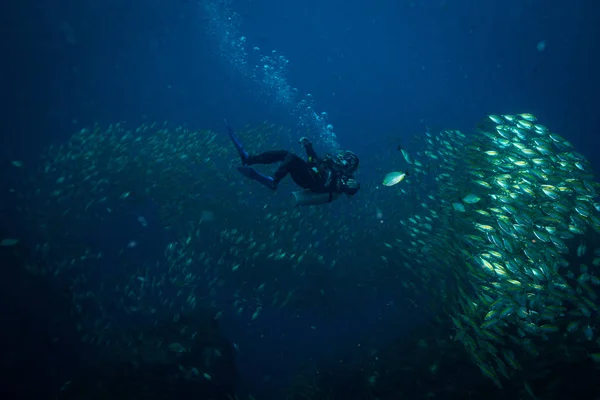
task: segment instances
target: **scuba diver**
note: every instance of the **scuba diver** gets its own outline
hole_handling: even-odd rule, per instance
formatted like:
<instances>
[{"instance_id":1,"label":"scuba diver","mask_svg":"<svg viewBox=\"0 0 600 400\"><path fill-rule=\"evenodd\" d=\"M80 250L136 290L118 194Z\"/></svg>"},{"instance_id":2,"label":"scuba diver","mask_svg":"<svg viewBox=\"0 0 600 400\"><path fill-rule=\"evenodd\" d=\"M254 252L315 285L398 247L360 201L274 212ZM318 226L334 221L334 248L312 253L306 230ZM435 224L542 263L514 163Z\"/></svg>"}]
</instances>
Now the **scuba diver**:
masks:
<instances>
[{"instance_id":1,"label":"scuba diver","mask_svg":"<svg viewBox=\"0 0 600 400\"><path fill-rule=\"evenodd\" d=\"M282 179L289 174L295 183L305 190L293 192L297 206L324 204L332 201L343 193L349 196L354 195L360 188L360 184L352 177L359 165L359 158L351 151L338 151L334 154L327 153L323 158L318 157L311 143L306 137L302 137L299 141L304 147L308 157L307 162L297 155L285 150L268 151L255 155L251 155L245 151L239 139L226 121L228 133L242 161L242 166L237 170L246 177L257 181L274 191ZM264 175L249 165L258 164L270 164L280 162L281 164L273 176Z\"/></svg>"}]
</instances>

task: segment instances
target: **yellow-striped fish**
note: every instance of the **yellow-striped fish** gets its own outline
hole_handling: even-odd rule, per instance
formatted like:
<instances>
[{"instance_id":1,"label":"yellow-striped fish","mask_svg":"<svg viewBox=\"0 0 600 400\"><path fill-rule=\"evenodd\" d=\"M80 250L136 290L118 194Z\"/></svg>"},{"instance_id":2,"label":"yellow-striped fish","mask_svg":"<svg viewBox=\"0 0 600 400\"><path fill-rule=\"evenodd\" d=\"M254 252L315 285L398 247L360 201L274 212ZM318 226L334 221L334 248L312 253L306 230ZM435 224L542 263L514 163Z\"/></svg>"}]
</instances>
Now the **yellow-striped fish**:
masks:
<instances>
[{"instance_id":1,"label":"yellow-striped fish","mask_svg":"<svg viewBox=\"0 0 600 400\"><path fill-rule=\"evenodd\" d=\"M410 175L408 171L404 171L406 172L391 172L386 175L383 181L383 185L386 186L393 186L399 183L405 179L406 177Z\"/></svg>"}]
</instances>

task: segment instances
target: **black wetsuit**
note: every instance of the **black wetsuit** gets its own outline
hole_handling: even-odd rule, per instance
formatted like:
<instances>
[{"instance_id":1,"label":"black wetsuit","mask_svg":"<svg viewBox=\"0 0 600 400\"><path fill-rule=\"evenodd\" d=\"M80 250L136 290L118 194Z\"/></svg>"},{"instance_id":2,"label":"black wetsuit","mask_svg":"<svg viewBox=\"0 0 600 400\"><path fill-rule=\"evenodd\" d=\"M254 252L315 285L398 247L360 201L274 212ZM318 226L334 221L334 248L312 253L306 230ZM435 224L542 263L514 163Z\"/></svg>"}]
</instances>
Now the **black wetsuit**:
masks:
<instances>
[{"instance_id":1,"label":"black wetsuit","mask_svg":"<svg viewBox=\"0 0 600 400\"><path fill-rule=\"evenodd\" d=\"M271 164L277 162L281 162L280 166L275 173L273 179L277 182L281 181L288 173L298 186L316 193L344 193L350 196L355 194L359 188L348 188L347 183L352 176L337 171L332 160L326 157L322 159L318 157L311 143L304 144L308 158L308 162L297 155L285 150L268 151L257 155L249 155L247 162L248 165L257 164Z\"/></svg>"}]
</instances>

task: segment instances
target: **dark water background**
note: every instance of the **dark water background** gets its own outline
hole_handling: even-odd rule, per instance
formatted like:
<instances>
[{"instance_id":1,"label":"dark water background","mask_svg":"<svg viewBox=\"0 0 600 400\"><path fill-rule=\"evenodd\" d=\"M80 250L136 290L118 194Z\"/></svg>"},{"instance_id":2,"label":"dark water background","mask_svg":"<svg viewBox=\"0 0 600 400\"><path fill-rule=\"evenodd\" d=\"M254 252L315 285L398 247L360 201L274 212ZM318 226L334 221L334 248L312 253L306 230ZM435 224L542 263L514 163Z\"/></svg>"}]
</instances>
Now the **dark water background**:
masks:
<instances>
[{"instance_id":1,"label":"dark water background","mask_svg":"<svg viewBox=\"0 0 600 400\"><path fill-rule=\"evenodd\" d=\"M231 3L243 20L240 29L252 45L277 50L289 60L288 83L313 96L317 107L328 112L342 146L360 150L361 155L395 148L390 136L400 141L427 128L471 130L487 113L531 112L574 144L592 163L596 171L600 166L600 116L599 37L600 3L589 0L564 1L510 0L499 2L465 1L323 1L281 2L258 0ZM223 117L236 127L268 120L293 128L297 121L288 111L268 98L256 96L256 84L244 80L226 60L216 54L214 39L207 33L205 16L197 2L180 0L108 1L23 0L3 3L0 15L0 74L2 130L0 162L6 172L12 159L33 164L44 147L67 140L73 132L96 122L106 124L123 121L133 124L165 120L194 129L222 130ZM412 309L398 309L380 292L373 292L373 296L346 300L347 307L333 313L319 312L325 304L304 315L271 314L250 328L240 321L224 321L224 329L241 350L236 363L244 386L264 396L303 359L305 351L328 354L333 343L387 342L423 320L423 316ZM10 303L3 306L7 312L30 315L30 322L19 321L20 331L9 337L21 339L23 358L39 361L31 365L30 379L50 380L47 365L60 365L67 370L83 356L72 353L68 345L51 353L45 350L49 334L42 332L45 314L61 307L45 304L47 292L60 291L41 282L15 286L10 283L23 278L7 274L2 285ZM109 246L135 236L139 227L133 218L96 228L94 240ZM165 232L154 230L144 231L144 256L151 257L152 243L165 243ZM4 211L2 234L11 237L20 230ZM138 211L152 221L152 204ZM2 172L7 182L16 183L21 177ZM113 234L118 224L119 236Z\"/></svg>"}]
</instances>

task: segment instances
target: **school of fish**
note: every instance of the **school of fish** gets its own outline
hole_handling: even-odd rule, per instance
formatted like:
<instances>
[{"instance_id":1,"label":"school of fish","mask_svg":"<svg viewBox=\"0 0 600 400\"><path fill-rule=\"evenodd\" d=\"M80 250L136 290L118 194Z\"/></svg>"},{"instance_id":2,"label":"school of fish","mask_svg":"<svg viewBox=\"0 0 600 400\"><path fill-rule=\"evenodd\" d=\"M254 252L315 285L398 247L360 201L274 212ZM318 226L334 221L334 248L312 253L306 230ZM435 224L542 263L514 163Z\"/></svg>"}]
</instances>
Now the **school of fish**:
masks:
<instances>
[{"instance_id":1,"label":"school of fish","mask_svg":"<svg viewBox=\"0 0 600 400\"><path fill-rule=\"evenodd\" d=\"M412 237L410 245L402 247L411 254L411 261L405 263L406 268L417 273L424 282L438 282L446 310L454 327L453 339L461 342L482 373L501 388L501 379L510 379L514 371L520 369L519 354L538 355L537 346L553 337L587 346L591 358L598 363L600 342L598 335L598 287L600 283L600 248L588 253L587 244L596 242L600 227L597 198L600 185L595 181L588 161L564 138L538 123L534 115L526 113L515 115L488 115L487 128L468 138L459 131L445 131L436 136L427 133L425 150L419 153L423 161L414 169L415 174L428 175L421 165L434 162L437 168L428 203L422 203L422 211L402 222Z\"/></svg>"},{"instance_id":2,"label":"school of fish","mask_svg":"<svg viewBox=\"0 0 600 400\"><path fill-rule=\"evenodd\" d=\"M420 151L401 150L406 170L385 175L383 188L365 186L360 195L365 206L339 201L329 208L290 209L248 184L241 184L235 169L238 159L224 135L153 123L130 129L123 124L79 130L66 144L49 148L26 190L15 190L24 201L23 212L39 240L26 265L35 273L68 281L73 301L83 320L78 327L83 341L114 350L120 354L137 353L135 335L113 324L115 310L151 320L168 314L175 321L199 307L212 308L216 320L228 315L255 323L269 309L301 306L310 297L332 296L332 287L306 281L344 273L346 293L360 299L361 287L395 280L405 289L426 297L443 313L436 317L452 326L452 338L461 344L482 373L500 387L522 369L520 359L537 355L539 345L556 337L586 346L593 361L599 360L597 295L600 282L600 249L590 250L600 231L598 189L588 161L565 139L538 122L533 114L489 115L484 126L469 136L453 129L419 136ZM106 254L89 244L74 244L74 237L92 223L117 221L136 211L147 196L158 206L159 222L135 215L142 231L156 223L176 237L165 246L162 256L140 264L132 254L144 243L144 236L128 238L114 256L120 265L107 281L95 279ZM253 138L251 150L283 145L282 140L293 142L291 133L265 123L255 128L246 127L239 135ZM180 337L170 343L148 339L143 346L167 354L185 352L197 339L197 332L182 331ZM185 367L207 375L212 373L206 364ZM17 245L18 239L4 239L2 246ZM395 301L407 301L403 291ZM377 219L368 210L377 208ZM24 169L17 160L12 165Z\"/></svg>"}]
</instances>

